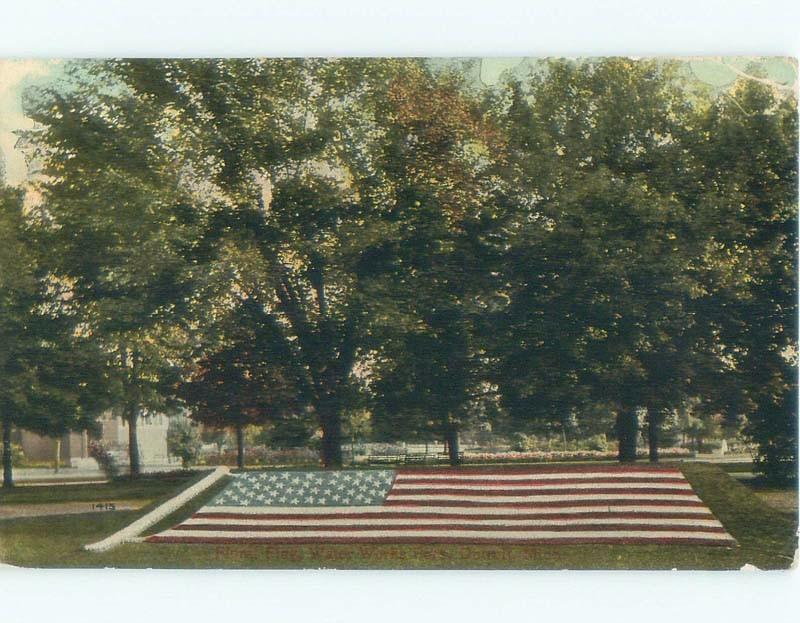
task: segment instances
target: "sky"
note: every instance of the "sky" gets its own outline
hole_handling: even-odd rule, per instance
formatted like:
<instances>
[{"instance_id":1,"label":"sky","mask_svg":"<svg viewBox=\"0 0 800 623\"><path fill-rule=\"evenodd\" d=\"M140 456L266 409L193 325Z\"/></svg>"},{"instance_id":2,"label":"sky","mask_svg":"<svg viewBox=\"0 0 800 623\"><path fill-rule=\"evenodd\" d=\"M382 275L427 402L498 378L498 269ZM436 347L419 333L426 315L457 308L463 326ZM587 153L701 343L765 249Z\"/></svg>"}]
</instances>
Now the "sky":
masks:
<instances>
[{"instance_id":1,"label":"sky","mask_svg":"<svg viewBox=\"0 0 800 623\"><path fill-rule=\"evenodd\" d=\"M52 60L0 59L0 163L4 164L6 182L15 185L24 181L27 175L27 168L23 157L14 147L17 139L15 131L32 127L32 121L24 115L22 108L22 95L25 88L38 84L44 84L56 78L64 61ZM733 83L755 61L762 73L779 88L797 90L797 61L779 57L704 57L700 58L685 58L687 71L697 80L715 88L723 88ZM531 59L516 57L509 58L494 57L481 59L479 80L487 85L495 84L505 72L523 73L530 65Z\"/></svg>"},{"instance_id":2,"label":"sky","mask_svg":"<svg viewBox=\"0 0 800 623\"><path fill-rule=\"evenodd\" d=\"M18 184L24 180L27 172L24 160L19 152L14 149L17 138L13 131L32 127L32 121L22 113L22 93L25 87L51 80L61 62L53 60L28 60L24 59L4 60L0 59L0 158L5 164L6 181L11 184Z\"/></svg>"}]
</instances>

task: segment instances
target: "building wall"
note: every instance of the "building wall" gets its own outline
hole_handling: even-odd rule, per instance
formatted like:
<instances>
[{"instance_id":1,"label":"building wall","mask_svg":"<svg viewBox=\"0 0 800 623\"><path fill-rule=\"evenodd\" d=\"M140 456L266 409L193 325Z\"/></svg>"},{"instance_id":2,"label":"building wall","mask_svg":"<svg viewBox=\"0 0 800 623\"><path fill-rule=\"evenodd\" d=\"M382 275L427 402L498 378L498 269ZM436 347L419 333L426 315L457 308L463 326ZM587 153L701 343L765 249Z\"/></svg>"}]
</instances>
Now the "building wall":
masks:
<instances>
[{"instance_id":1,"label":"building wall","mask_svg":"<svg viewBox=\"0 0 800 623\"><path fill-rule=\"evenodd\" d=\"M18 436L18 442L21 446L24 454L28 459L35 461L54 461L56 449L56 438L45 436L22 430ZM88 458L88 436L86 432L72 432L61 437L61 445L60 460L62 464L69 465L72 459Z\"/></svg>"},{"instance_id":2,"label":"building wall","mask_svg":"<svg viewBox=\"0 0 800 623\"><path fill-rule=\"evenodd\" d=\"M138 424L138 441L140 458L143 466L164 464L168 462L167 441L168 417L162 414L155 414L150 416L140 418ZM128 452L128 426L121 417L115 416L109 410L100 419L100 439L109 449L118 453L121 460L126 461ZM17 434L15 442L20 443L24 454L28 459L36 461L54 461L56 446L55 438L40 435L20 429ZM88 450L89 441L87 432L68 433L62 437L61 462L65 465L70 465L73 459L81 459L89 457Z\"/></svg>"},{"instance_id":3,"label":"building wall","mask_svg":"<svg viewBox=\"0 0 800 623\"><path fill-rule=\"evenodd\" d=\"M139 418L137 428L138 443L140 459L143 465L154 464L162 464L168 461L167 444L167 433L169 418L161 413ZM109 412L103 416L100 422L102 430L101 439L109 448L122 454L121 458L125 458L128 452L129 440L129 426L121 417L114 416Z\"/></svg>"}]
</instances>

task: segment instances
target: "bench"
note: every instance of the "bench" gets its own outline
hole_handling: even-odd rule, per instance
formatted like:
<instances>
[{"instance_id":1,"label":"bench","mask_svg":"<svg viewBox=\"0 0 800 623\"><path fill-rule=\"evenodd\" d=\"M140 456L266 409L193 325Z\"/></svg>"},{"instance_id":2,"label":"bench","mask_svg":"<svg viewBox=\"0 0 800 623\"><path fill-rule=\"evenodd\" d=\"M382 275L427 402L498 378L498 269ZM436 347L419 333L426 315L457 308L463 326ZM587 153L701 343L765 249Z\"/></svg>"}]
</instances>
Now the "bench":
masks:
<instances>
[{"instance_id":1,"label":"bench","mask_svg":"<svg viewBox=\"0 0 800 623\"><path fill-rule=\"evenodd\" d=\"M423 465L445 463L449 463L449 455L446 453L434 454L413 453L401 455L369 455L366 460L367 465ZM463 462L464 453L459 451L459 462Z\"/></svg>"}]
</instances>

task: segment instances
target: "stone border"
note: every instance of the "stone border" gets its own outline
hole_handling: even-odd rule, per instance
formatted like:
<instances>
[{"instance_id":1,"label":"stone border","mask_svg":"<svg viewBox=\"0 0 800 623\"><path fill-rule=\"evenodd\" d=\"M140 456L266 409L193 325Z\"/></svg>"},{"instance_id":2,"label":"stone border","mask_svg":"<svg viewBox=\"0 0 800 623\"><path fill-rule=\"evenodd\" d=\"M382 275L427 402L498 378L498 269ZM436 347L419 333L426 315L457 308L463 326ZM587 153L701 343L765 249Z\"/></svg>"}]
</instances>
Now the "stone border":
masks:
<instances>
[{"instance_id":1,"label":"stone border","mask_svg":"<svg viewBox=\"0 0 800 623\"><path fill-rule=\"evenodd\" d=\"M83 549L88 551L101 552L106 551L123 543L136 541L143 532L177 510L187 502L207 489L229 473L231 468L224 466L218 466L206 477L194 484L121 530L102 540L91 544L85 545Z\"/></svg>"}]
</instances>

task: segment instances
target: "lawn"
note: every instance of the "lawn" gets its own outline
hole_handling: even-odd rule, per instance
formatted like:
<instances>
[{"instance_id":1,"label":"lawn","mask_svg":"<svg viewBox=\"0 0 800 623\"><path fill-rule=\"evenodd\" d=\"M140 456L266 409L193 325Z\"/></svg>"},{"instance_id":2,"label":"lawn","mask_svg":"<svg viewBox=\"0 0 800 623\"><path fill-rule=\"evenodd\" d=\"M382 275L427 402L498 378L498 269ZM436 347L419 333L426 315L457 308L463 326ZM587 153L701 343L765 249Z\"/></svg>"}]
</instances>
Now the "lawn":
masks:
<instances>
[{"instance_id":1,"label":"lawn","mask_svg":"<svg viewBox=\"0 0 800 623\"><path fill-rule=\"evenodd\" d=\"M176 490L184 487L189 482L197 479L198 475L192 472L172 472L163 474L149 474L135 480L122 477L111 482L86 484L43 486L17 486L10 490L0 489L0 505L52 503L63 502L104 502L122 499L153 500L172 496Z\"/></svg>"},{"instance_id":2,"label":"lawn","mask_svg":"<svg viewBox=\"0 0 800 623\"><path fill-rule=\"evenodd\" d=\"M0 561L13 565L56 567L268 568L408 568L460 569L495 568L561 569L737 569L748 563L763 569L785 569L791 565L796 543L797 511L790 512L772 506L756 495L751 488L734 480L716 465L685 462L681 467L695 489L738 542L740 546L734 548L672 545L548 545L225 545L126 544L103 554L84 552L80 546L102 539L142 514L147 510L0 521ZM223 484L219 483L187 507L152 530L157 530L175 523L214 495ZM163 482L141 484L163 492ZM174 492L188 485L185 481L175 484Z\"/></svg>"}]
</instances>

